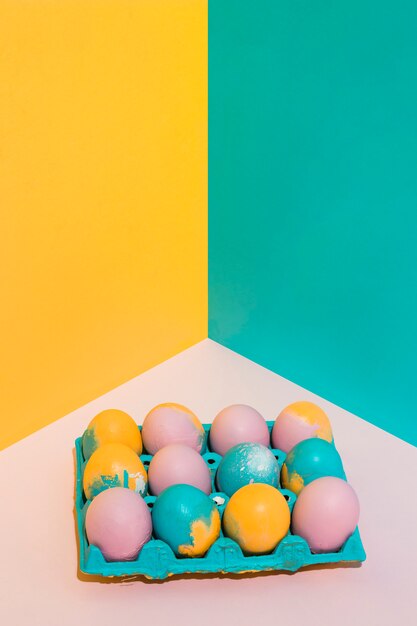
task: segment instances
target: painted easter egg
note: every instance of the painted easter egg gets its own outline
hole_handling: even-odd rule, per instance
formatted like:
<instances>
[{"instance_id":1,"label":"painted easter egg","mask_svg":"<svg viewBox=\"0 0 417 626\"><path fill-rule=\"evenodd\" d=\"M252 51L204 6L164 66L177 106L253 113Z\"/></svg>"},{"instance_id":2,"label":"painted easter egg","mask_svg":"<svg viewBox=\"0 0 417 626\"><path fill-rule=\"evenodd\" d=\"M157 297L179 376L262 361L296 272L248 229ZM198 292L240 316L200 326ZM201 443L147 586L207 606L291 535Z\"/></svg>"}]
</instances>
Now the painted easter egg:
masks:
<instances>
[{"instance_id":1,"label":"painted easter egg","mask_svg":"<svg viewBox=\"0 0 417 626\"><path fill-rule=\"evenodd\" d=\"M188 446L194 449L198 452L202 451L205 441L205 432L202 425L194 413L186 407L179 404L171 403L166 403L155 406L146 416L143 425L142 431L143 443L148 453L154 455L163 447L175 443L180 443Z\"/></svg>"},{"instance_id":2,"label":"painted easter egg","mask_svg":"<svg viewBox=\"0 0 417 626\"><path fill-rule=\"evenodd\" d=\"M83 436L82 442L84 458L88 460L94 451L99 447L108 443L121 443L126 445L132 449L139 456L142 452L142 440L140 432L137 425L131 416L123 411L116 409L107 409L96 415L89 424Z\"/></svg>"},{"instance_id":3,"label":"painted easter egg","mask_svg":"<svg viewBox=\"0 0 417 626\"><path fill-rule=\"evenodd\" d=\"M144 544L150 540L152 531L151 514L143 498L138 494L129 489L117 488L104 490L96 496L88 508L85 521L85 528L89 543L98 547L107 561L126 561L136 559Z\"/></svg>"},{"instance_id":4,"label":"painted easter egg","mask_svg":"<svg viewBox=\"0 0 417 626\"><path fill-rule=\"evenodd\" d=\"M293 534L299 535L305 539L314 553L335 552L339 550L348 538L354 531L358 523L360 510L358 498L352 487L342 479L335 477L322 477L305 486L298 497L294 506L292 517L292 530Z\"/></svg>"},{"instance_id":5,"label":"painted easter egg","mask_svg":"<svg viewBox=\"0 0 417 626\"><path fill-rule=\"evenodd\" d=\"M275 421L272 432L272 444L273 448L277 448L287 453L297 444L301 441L310 438L316 437L332 443L333 437L330 422L325 412L318 406L313 403L305 401L301 401L288 405L278 416Z\"/></svg>"},{"instance_id":6,"label":"painted easter egg","mask_svg":"<svg viewBox=\"0 0 417 626\"><path fill-rule=\"evenodd\" d=\"M265 554L273 551L288 532L290 524L290 511L284 496L275 488L270 485L262 484L250 484L243 487L233 494L226 507L223 517L223 526L225 535L236 541L246 554Z\"/></svg>"},{"instance_id":7,"label":"painted easter egg","mask_svg":"<svg viewBox=\"0 0 417 626\"><path fill-rule=\"evenodd\" d=\"M274 455L268 447L258 443L240 443L228 450L219 465L216 476L216 482L219 490L231 496L239 489L244 486L253 483L265 483L277 488L279 484L279 476L280 470L279 465Z\"/></svg>"},{"instance_id":8,"label":"painted easter egg","mask_svg":"<svg viewBox=\"0 0 417 626\"><path fill-rule=\"evenodd\" d=\"M148 473L149 489L153 495L158 495L165 489L175 484L186 484L191 485L200 489L208 495L211 491L211 474L208 466L201 455L197 451L190 447L183 444L171 444L160 449L152 459L148 469Z\"/></svg>"},{"instance_id":9,"label":"painted easter egg","mask_svg":"<svg viewBox=\"0 0 417 626\"><path fill-rule=\"evenodd\" d=\"M129 447L119 443L109 443L98 448L91 456L87 462L84 470L83 481L83 486L86 497L91 500L101 492L107 489L115 487L126 487L142 495L146 494L147 484L147 476L146 471L138 455Z\"/></svg>"},{"instance_id":10,"label":"painted easter egg","mask_svg":"<svg viewBox=\"0 0 417 626\"><path fill-rule=\"evenodd\" d=\"M216 506L212 499L200 490L193 486L181 484L168 487L157 498L152 509L152 517L155 536L164 541L171 547L175 554L191 557L203 556L220 535L220 516Z\"/></svg>"},{"instance_id":11,"label":"painted easter egg","mask_svg":"<svg viewBox=\"0 0 417 626\"><path fill-rule=\"evenodd\" d=\"M217 414L212 424L210 431L210 446L213 451L223 456L231 448L237 444L247 442L258 443L269 446L269 433L267 425L261 414L253 408L249 406L241 404L235 404L225 408Z\"/></svg>"},{"instance_id":12,"label":"painted easter egg","mask_svg":"<svg viewBox=\"0 0 417 626\"><path fill-rule=\"evenodd\" d=\"M344 479L345 477L342 462L339 454L333 444L321 439L315 438L311 438L302 441L292 448L287 455L281 471L281 482L283 487L292 491L298 495L304 486L319 478L326 476L332 476Z\"/></svg>"}]
</instances>

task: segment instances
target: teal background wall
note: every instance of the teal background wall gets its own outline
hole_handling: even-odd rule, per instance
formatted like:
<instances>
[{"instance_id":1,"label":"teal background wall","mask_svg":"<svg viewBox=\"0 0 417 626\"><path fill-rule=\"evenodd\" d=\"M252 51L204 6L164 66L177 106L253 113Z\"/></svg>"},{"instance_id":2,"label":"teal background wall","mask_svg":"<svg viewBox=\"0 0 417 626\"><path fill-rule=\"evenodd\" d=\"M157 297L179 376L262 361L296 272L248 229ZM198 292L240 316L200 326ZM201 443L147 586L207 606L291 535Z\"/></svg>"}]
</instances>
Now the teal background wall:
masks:
<instances>
[{"instance_id":1,"label":"teal background wall","mask_svg":"<svg viewBox=\"0 0 417 626\"><path fill-rule=\"evenodd\" d=\"M413 0L316 0L209 0L209 336L252 359L408 441L417 445L416 378L417 330L417 3Z\"/></svg>"}]
</instances>

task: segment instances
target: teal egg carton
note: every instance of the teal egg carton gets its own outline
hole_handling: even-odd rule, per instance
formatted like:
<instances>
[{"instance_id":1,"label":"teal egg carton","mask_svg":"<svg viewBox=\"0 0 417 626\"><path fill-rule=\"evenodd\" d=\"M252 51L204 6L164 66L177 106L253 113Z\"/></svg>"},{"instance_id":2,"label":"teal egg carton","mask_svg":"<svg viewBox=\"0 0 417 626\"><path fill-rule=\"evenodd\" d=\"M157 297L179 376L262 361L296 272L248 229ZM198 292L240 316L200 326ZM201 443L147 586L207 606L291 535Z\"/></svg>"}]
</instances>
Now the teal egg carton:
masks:
<instances>
[{"instance_id":1,"label":"teal egg carton","mask_svg":"<svg viewBox=\"0 0 417 626\"><path fill-rule=\"evenodd\" d=\"M329 564L342 564L362 562L366 556L357 527L353 533L338 552L313 554L307 543L302 537L288 533L271 554L256 556L246 556L236 542L224 536L222 530L219 538L211 547L204 557L194 558L176 556L168 544L154 537L144 546L136 559L132 561L112 562L106 561L98 547L89 544L85 530L85 517L90 501L86 500L83 490L83 475L85 464L82 448L82 436L75 441L76 457L76 483L75 506L79 547L79 570L86 574L107 577L142 576L151 579L165 579L173 575L190 574L207 574L220 573L239 574L266 571L287 571L294 572L306 566ZM206 439L203 456L210 470L212 478L212 492L209 496L216 502L221 518L229 499L226 494L216 491L215 474L222 457L210 451L209 440L210 424L204 424ZM296 496L293 492L280 488L291 511L296 501ZM282 450L271 449L281 468L286 456ZM145 453L139 457L147 470L152 456ZM156 499L155 495L148 495L144 498L151 511ZM267 422L270 432L274 422Z\"/></svg>"}]
</instances>

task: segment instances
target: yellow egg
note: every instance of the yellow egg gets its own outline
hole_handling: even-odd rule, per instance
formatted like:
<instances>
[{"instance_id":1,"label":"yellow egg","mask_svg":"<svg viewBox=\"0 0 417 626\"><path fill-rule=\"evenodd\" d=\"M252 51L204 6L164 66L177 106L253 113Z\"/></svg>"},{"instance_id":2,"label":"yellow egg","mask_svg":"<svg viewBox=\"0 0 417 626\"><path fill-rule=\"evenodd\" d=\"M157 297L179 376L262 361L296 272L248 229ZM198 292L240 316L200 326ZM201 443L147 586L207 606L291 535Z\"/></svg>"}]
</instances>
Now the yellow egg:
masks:
<instances>
[{"instance_id":1,"label":"yellow egg","mask_svg":"<svg viewBox=\"0 0 417 626\"><path fill-rule=\"evenodd\" d=\"M86 497L91 500L99 493L106 489L114 487L123 487L128 488L144 496L147 489L147 476L146 471L138 455L130 448L124 444L116 443L109 443L100 447L92 454L85 467L83 479L83 486Z\"/></svg>"},{"instance_id":2,"label":"yellow egg","mask_svg":"<svg viewBox=\"0 0 417 626\"><path fill-rule=\"evenodd\" d=\"M290 526L290 513L288 505L283 495L275 488L269 485L261 483L253 483L243 487L234 493L227 505L223 517L223 525L225 535L236 541L246 554L265 554L273 551L278 544L287 534Z\"/></svg>"},{"instance_id":3,"label":"yellow egg","mask_svg":"<svg viewBox=\"0 0 417 626\"><path fill-rule=\"evenodd\" d=\"M127 445L139 455L142 453L142 438L138 427L132 417L123 411L116 409L108 409L101 412L95 416L88 426L83 436L83 451L85 459L88 460L95 450L101 446L108 443L121 443Z\"/></svg>"}]
</instances>

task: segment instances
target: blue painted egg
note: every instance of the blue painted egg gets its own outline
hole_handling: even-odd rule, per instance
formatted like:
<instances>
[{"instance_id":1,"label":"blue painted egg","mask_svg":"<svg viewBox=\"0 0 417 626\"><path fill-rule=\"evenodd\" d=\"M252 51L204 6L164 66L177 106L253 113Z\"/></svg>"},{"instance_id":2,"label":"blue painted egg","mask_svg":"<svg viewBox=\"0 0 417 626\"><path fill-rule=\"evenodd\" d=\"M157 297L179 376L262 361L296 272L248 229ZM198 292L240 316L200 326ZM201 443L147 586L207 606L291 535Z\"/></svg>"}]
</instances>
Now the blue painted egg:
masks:
<instances>
[{"instance_id":1,"label":"blue painted egg","mask_svg":"<svg viewBox=\"0 0 417 626\"><path fill-rule=\"evenodd\" d=\"M224 456L219 465L216 476L216 482L219 490L231 496L242 487L254 483L262 483L270 485L277 488L279 483L279 477L280 469L276 458L269 448L259 443L240 443L231 448Z\"/></svg>"},{"instance_id":2,"label":"blue painted egg","mask_svg":"<svg viewBox=\"0 0 417 626\"><path fill-rule=\"evenodd\" d=\"M345 476L341 459L334 445L322 439L316 438L310 438L300 442L291 449L287 455L281 471L281 482L283 487L292 491L298 495L304 487L316 479L330 476L345 479Z\"/></svg>"},{"instance_id":3,"label":"blue painted egg","mask_svg":"<svg viewBox=\"0 0 417 626\"><path fill-rule=\"evenodd\" d=\"M170 546L176 555L192 557L203 556L220 535L220 516L216 505L212 499L199 489L190 485L178 484L166 488L157 498L152 510L152 519L155 536L164 541Z\"/></svg>"}]
</instances>

